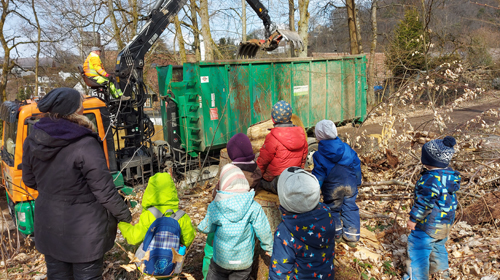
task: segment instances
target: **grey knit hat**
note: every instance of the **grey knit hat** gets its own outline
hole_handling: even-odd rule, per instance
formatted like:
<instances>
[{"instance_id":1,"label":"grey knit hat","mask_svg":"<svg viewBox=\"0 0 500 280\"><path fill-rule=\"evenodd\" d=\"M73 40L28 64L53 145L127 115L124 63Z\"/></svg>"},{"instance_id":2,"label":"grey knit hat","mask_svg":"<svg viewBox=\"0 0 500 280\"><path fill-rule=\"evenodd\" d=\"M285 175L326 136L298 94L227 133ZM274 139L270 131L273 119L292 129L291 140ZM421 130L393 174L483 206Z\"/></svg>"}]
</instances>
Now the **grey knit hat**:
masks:
<instances>
[{"instance_id":1,"label":"grey knit hat","mask_svg":"<svg viewBox=\"0 0 500 280\"><path fill-rule=\"evenodd\" d=\"M101 51L101 48L97 46L95 46L91 48L91 52L96 51Z\"/></svg>"},{"instance_id":2,"label":"grey knit hat","mask_svg":"<svg viewBox=\"0 0 500 280\"><path fill-rule=\"evenodd\" d=\"M333 121L329 120L323 120L319 122L318 122L315 127L315 135L318 141L324 140L327 139L333 139L337 138L338 135L336 127Z\"/></svg>"},{"instance_id":3,"label":"grey knit hat","mask_svg":"<svg viewBox=\"0 0 500 280\"><path fill-rule=\"evenodd\" d=\"M320 198L320 188L319 183L316 177L310 173L298 167L291 167L284 170L281 174L278 181L277 191L278 193L280 204L283 208L290 212L297 213L304 213L313 210L318 205Z\"/></svg>"}]
</instances>

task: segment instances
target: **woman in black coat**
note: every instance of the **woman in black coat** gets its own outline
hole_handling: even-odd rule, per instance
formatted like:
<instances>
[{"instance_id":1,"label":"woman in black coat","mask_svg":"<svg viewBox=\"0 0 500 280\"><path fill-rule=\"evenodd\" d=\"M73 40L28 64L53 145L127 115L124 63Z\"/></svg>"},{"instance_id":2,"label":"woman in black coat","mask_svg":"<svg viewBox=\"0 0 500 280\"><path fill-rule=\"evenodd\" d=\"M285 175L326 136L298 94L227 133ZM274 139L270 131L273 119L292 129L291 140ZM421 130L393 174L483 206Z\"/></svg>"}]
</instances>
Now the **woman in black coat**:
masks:
<instances>
[{"instance_id":1,"label":"woman in black coat","mask_svg":"<svg viewBox=\"0 0 500 280\"><path fill-rule=\"evenodd\" d=\"M22 163L23 181L29 187L38 190L39 194L35 204L35 225L36 249L45 255L48 280L65 279L102 279L104 254L113 247L117 228L117 221L131 222L131 213L116 189L106 163L106 159L93 123L83 115L82 95L72 88L58 88L48 93L38 104L39 111L49 113L36 123L33 130L24 143Z\"/></svg>"}]
</instances>

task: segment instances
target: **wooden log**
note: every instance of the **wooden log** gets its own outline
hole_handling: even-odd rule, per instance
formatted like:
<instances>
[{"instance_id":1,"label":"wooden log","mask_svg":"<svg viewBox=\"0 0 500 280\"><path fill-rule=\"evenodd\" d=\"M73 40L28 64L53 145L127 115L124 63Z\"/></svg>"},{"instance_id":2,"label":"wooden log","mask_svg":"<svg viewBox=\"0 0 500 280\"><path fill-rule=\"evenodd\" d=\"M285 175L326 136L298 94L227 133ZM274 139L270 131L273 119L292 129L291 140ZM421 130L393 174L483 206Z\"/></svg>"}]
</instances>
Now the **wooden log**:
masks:
<instances>
[{"instance_id":1,"label":"wooden log","mask_svg":"<svg viewBox=\"0 0 500 280\"><path fill-rule=\"evenodd\" d=\"M226 147L220 151L219 166L219 171L218 176L220 173L220 171L224 165L225 165L232 162L229 157L228 154Z\"/></svg>"},{"instance_id":2,"label":"wooden log","mask_svg":"<svg viewBox=\"0 0 500 280\"><path fill-rule=\"evenodd\" d=\"M272 193L261 189L256 191L256 194L254 200L261 205L268 219L269 223L271 227L271 231L274 233L277 227L281 222L281 213L279 209L279 200L278 195Z\"/></svg>"},{"instance_id":3,"label":"wooden log","mask_svg":"<svg viewBox=\"0 0 500 280\"><path fill-rule=\"evenodd\" d=\"M263 190L257 190L254 200L259 203L262 207L266 215L268 220L274 237L274 233L277 227L281 222L281 213L279 209L279 200L277 195ZM254 259L252 273L252 277L257 280L263 279L268 279L269 266L270 262L270 257L266 255L264 251L260 248L260 243L256 237L256 243L254 253Z\"/></svg>"}]
</instances>

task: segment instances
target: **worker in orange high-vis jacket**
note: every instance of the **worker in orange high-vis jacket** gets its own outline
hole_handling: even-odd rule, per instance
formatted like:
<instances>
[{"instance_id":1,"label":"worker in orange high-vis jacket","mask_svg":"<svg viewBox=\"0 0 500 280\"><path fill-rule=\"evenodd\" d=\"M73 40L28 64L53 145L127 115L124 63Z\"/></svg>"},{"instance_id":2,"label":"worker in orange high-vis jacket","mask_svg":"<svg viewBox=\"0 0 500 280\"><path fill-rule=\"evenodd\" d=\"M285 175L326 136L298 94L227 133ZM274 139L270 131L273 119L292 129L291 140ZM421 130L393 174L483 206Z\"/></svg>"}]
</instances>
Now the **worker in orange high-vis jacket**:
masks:
<instances>
[{"instance_id":1,"label":"worker in orange high-vis jacket","mask_svg":"<svg viewBox=\"0 0 500 280\"><path fill-rule=\"evenodd\" d=\"M102 85L109 84L110 94L115 98L122 98L122 100L127 100L131 97L125 97L120 89L116 86L113 78L104 69L100 58L101 50L99 47L92 47L90 53L84 63L83 68L84 72L87 77L91 79L98 84Z\"/></svg>"}]
</instances>

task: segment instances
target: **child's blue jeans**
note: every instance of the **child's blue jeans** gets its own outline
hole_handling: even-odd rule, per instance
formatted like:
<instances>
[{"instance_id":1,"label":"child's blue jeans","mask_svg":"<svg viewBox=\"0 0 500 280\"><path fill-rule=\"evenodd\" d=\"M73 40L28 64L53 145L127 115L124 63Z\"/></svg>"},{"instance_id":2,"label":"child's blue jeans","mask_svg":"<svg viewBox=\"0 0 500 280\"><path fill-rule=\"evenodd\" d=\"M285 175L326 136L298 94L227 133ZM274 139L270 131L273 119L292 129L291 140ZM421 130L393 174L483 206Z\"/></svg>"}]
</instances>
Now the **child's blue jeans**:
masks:
<instances>
[{"instance_id":1,"label":"child's blue jeans","mask_svg":"<svg viewBox=\"0 0 500 280\"><path fill-rule=\"evenodd\" d=\"M445 247L445 244L448 238L439 240L433 238L420 229L417 228L412 231L408 238L408 253L411 263L411 264L403 278L405 280L411 279L412 280L428 280L430 275L431 274L447 270L449 268L448 263L448 254ZM443 274L444 279L449 279L449 272L447 271Z\"/></svg>"}]
</instances>

